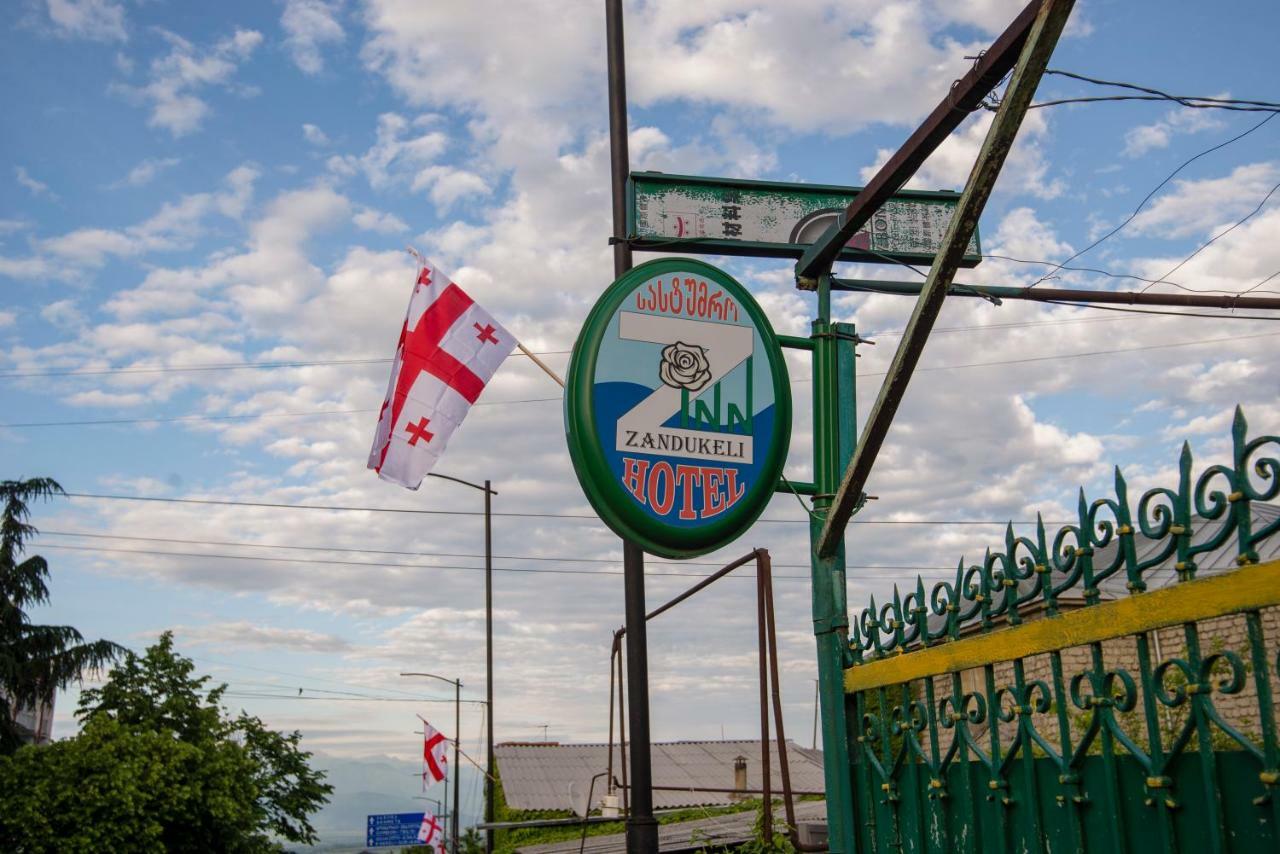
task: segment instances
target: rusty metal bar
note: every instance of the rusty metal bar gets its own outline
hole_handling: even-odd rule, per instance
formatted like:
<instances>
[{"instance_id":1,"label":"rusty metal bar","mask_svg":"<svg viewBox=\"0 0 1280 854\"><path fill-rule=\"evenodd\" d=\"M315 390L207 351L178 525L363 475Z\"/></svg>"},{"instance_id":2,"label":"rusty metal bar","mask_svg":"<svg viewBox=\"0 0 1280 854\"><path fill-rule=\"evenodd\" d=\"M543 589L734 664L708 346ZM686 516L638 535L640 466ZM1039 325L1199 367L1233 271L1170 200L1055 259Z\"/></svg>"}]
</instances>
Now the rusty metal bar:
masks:
<instances>
[{"instance_id":1,"label":"rusty metal bar","mask_svg":"<svg viewBox=\"0 0 1280 854\"><path fill-rule=\"evenodd\" d=\"M979 218L1012 145L1045 68L1073 6L1073 0L1043 0L1007 89L947 230L943 248L936 257L853 456L843 476L815 549L819 557L830 557L836 551L849 518L864 499L863 489L908 385Z\"/></svg>"},{"instance_id":2,"label":"rusty metal bar","mask_svg":"<svg viewBox=\"0 0 1280 854\"><path fill-rule=\"evenodd\" d=\"M948 296L1027 300L1046 302L1064 302L1234 309L1280 310L1280 298L1247 296L1240 294L1183 294L1028 287L952 283L948 290ZM913 295L918 295L923 289L923 284L888 280L863 280L832 278L831 285L834 290Z\"/></svg>"},{"instance_id":3,"label":"rusty metal bar","mask_svg":"<svg viewBox=\"0 0 1280 854\"><path fill-rule=\"evenodd\" d=\"M760 550L756 550L731 563L704 579L666 603L647 614L645 620L650 620L663 613L738 568L757 558Z\"/></svg>"},{"instance_id":4,"label":"rusty metal bar","mask_svg":"<svg viewBox=\"0 0 1280 854\"><path fill-rule=\"evenodd\" d=\"M797 282L811 281L828 272L843 247L880 207L912 177L928 157L961 123L1014 66L1026 42L1041 1L1032 0L963 77L954 83L950 91L919 127L862 190L833 225L809 247L796 265Z\"/></svg>"},{"instance_id":5,"label":"rusty metal bar","mask_svg":"<svg viewBox=\"0 0 1280 854\"><path fill-rule=\"evenodd\" d=\"M767 623L764 580L760 570L761 565L758 552L756 552L757 564L757 600L758 644L761 744L761 756L763 800L762 822L763 838L766 847L771 847L773 836L772 829L773 815L769 753L769 689Z\"/></svg>"}]
</instances>

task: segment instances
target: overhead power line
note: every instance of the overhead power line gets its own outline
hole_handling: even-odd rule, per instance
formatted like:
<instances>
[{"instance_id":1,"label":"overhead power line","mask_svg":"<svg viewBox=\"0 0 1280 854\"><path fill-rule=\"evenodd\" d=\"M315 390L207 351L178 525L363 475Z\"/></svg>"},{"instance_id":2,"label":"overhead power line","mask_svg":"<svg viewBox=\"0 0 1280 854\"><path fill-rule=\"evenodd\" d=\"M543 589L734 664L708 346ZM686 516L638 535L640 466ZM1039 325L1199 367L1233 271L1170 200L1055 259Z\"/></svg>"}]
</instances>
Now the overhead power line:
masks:
<instances>
[{"instance_id":1,"label":"overhead power line","mask_svg":"<svg viewBox=\"0 0 1280 854\"><path fill-rule=\"evenodd\" d=\"M1044 74L1064 77L1099 86L1124 89L1144 93L1140 96L1113 96L1068 98L1034 104L1029 108L1037 108L1063 104L1089 102L1147 100L1171 101L1190 108L1213 108L1239 111L1268 112L1280 111L1280 103L1256 100L1237 99L1208 96L1184 96L1174 95L1155 88L1124 82L1102 80L1072 72L1049 68Z\"/></svg>"},{"instance_id":2,"label":"overhead power line","mask_svg":"<svg viewBox=\"0 0 1280 854\"><path fill-rule=\"evenodd\" d=\"M1195 258L1199 253L1246 222L1262 210L1262 209L1280 187L1280 183L1276 183L1267 193L1254 209L1225 229L1201 245L1190 254L1161 277L1161 281L1167 281L1167 277L1171 275ZM1183 290L1195 292L1197 290L1170 282ZM1143 289L1143 293L1154 286L1154 282Z\"/></svg>"},{"instance_id":3,"label":"overhead power line","mask_svg":"<svg viewBox=\"0 0 1280 854\"><path fill-rule=\"evenodd\" d=\"M132 374L154 374L273 369L382 364L390 364L394 359L383 357L362 357L345 359L210 363L181 366L135 367L3 372L0 378L62 377ZM572 351L559 350L533 352L537 356L564 355ZM525 353L516 350L506 358L529 358Z\"/></svg>"},{"instance_id":4,"label":"overhead power line","mask_svg":"<svg viewBox=\"0 0 1280 854\"><path fill-rule=\"evenodd\" d=\"M918 367L917 373L981 368L1033 363L1203 345L1271 337L1280 333L1259 333L1206 339L1094 351L1022 357L1014 359ZM62 421L16 422L0 424L0 428L21 429L45 427L94 426L161 423L215 421L235 419L242 420L257 418L366 414L378 411L373 408L363 409L284 413L266 413L242 416L191 415L167 417L122 419L93 419ZM476 406L495 406L560 401L560 396L506 401L479 402ZM866 372L857 374L857 378L868 378L884 376L886 372ZM791 381L795 384L809 383L810 379L801 378ZM1171 312L1191 316L1199 316L1184 312ZM1271 319L1251 316L1249 319Z\"/></svg>"},{"instance_id":5,"label":"overhead power line","mask_svg":"<svg viewBox=\"0 0 1280 854\"><path fill-rule=\"evenodd\" d=\"M484 559L486 555L479 553L458 553L358 548L333 546L314 546L284 545L222 540L198 540L186 538L173 538L40 529L41 537L50 536L151 542L209 546L266 549L312 552L328 552L434 558L465 558ZM619 565L623 558L590 558L563 556L493 554L493 559L544 562ZM672 561L649 558L649 563L675 566L686 565L723 566L723 561L688 560ZM904 570L909 569L952 569L944 566L921 567L900 565L857 565L849 564L848 568L859 569ZM807 569L809 563L788 563L772 562L773 567Z\"/></svg>"},{"instance_id":6,"label":"overhead power line","mask_svg":"<svg viewBox=\"0 0 1280 854\"><path fill-rule=\"evenodd\" d=\"M1236 142L1253 133L1275 118L1278 113L1270 113L1260 121L1237 135L1201 151L1181 163L1147 194L1134 210L1119 224L1081 250L1077 251L1059 265L1055 265L1055 270L1060 268L1095 248L1119 232L1135 219L1150 200L1164 187L1185 168L1197 160ZM1029 286L1034 287L1049 278L1053 271L1049 271Z\"/></svg>"},{"instance_id":7,"label":"overhead power line","mask_svg":"<svg viewBox=\"0 0 1280 854\"><path fill-rule=\"evenodd\" d=\"M1144 315L1251 321L1280 322L1280 315L1273 316L1228 314L1204 312L1169 310L1084 303L1067 300L1058 300L1050 299L1041 301L1050 304L1105 311ZM1100 318L1097 320L1124 320L1124 318ZM1048 293L1042 289L1041 293Z\"/></svg>"},{"instance_id":8,"label":"overhead power line","mask_svg":"<svg viewBox=\"0 0 1280 854\"><path fill-rule=\"evenodd\" d=\"M40 548L101 554L122 554L207 560L221 560L349 567L361 567L373 570L384 569L402 569L456 571L484 573L486 567L411 563L394 563L291 557L250 556L219 553L172 551L152 549L135 549L43 543ZM622 571L598 570L572 570L524 567L495 567L493 572L538 575L565 575L583 577L623 577ZM861 572L849 580L910 578L911 574L929 570L913 568L904 572ZM651 580L669 577L703 579L709 577L708 573L664 571L647 574ZM810 580L809 574L774 574L772 578L783 580ZM754 573L744 573L731 576L743 580L755 579ZM953 572L949 568L937 572Z\"/></svg>"},{"instance_id":9,"label":"overhead power line","mask_svg":"<svg viewBox=\"0 0 1280 854\"><path fill-rule=\"evenodd\" d=\"M471 516L483 517L484 511L376 507L337 505L297 504L221 499L205 499L66 492L65 497L96 500L111 500L223 506L236 506L277 509L329 511L372 512L421 515ZM855 520L849 524L878 525L1004 525L1010 523L1004 520ZM492 512L493 517L556 518L598 521L598 516L586 514L500 512ZM792 524L810 524L806 519L761 518L756 522ZM1014 525L1034 525L1035 521L1012 521Z\"/></svg>"}]
</instances>

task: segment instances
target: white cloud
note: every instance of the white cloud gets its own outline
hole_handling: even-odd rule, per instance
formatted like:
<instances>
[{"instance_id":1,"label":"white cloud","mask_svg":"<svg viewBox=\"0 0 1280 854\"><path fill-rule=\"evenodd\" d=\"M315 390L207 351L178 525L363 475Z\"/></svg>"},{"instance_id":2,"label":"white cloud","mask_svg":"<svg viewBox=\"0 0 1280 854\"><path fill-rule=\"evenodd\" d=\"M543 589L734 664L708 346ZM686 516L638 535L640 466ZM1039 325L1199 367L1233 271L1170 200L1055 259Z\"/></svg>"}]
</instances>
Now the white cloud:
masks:
<instances>
[{"instance_id":1,"label":"white cloud","mask_svg":"<svg viewBox=\"0 0 1280 854\"><path fill-rule=\"evenodd\" d=\"M41 310L40 314L43 319L55 326L64 329L74 329L83 326L85 322L85 317L76 304L75 300L69 299L62 299L44 306Z\"/></svg>"},{"instance_id":2,"label":"white cloud","mask_svg":"<svg viewBox=\"0 0 1280 854\"><path fill-rule=\"evenodd\" d=\"M181 158L172 157L168 158L149 158L144 160L132 169L125 177L110 186L119 187L125 186L134 187L143 186L150 183L157 175L181 162Z\"/></svg>"},{"instance_id":3,"label":"white cloud","mask_svg":"<svg viewBox=\"0 0 1280 854\"><path fill-rule=\"evenodd\" d=\"M6 328L14 325L17 317L16 312L12 311L0 311L0 329Z\"/></svg>"},{"instance_id":4,"label":"white cloud","mask_svg":"<svg viewBox=\"0 0 1280 854\"><path fill-rule=\"evenodd\" d=\"M1172 190L1163 193L1131 222L1129 230L1134 234L1179 238L1208 231L1229 224L1254 208L1280 179L1280 162L1262 162L1238 166L1226 177L1195 180L1175 180Z\"/></svg>"},{"instance_id":5,"label":"white cloud","mask_svg":"<svg viewBox=\"0 0 1280 854\"><path fill-rule=\"evenodd\" d=\"M140 406L148 402L148 395L138 392L111 392L98 389L94 389L75 393L64 397L64 402L71 406L92 407L128 408Z\"/></svg>"},{"instance_id":6,"label":"white cloud","mask_svg":"<svg viewBox=\"0 0 1280 854\"><path fill-rule=\"evenodd\" d=\"M172 628L182 642L203 646L228 649L274 649L298 651L331 653L348 651L352 646L349 642L335 635L304 629L269 626L242 620L191 626L180 625Z\"/></svg>"},{"instance_id":7,"label":"white cloud","mask_svg":"<svg viewBox=\"0 0 1280 854\"><path fill-rule=\"evenodd\" d=\"M1224 123L1206 110L1188 109L1175 109L1168 112L1163 119L1149 125L1138 125L1126 132L1123 154L1128 157L1138 157L1152 150L1167 147L1174 135L1191 134L1222 127Z\"/></svg>"},{"instance_id":8,"label":"white cloud","mask_svg":"<svg viewBox=\"0 0 1280 854\"><path fill-rule=\"evenodd\" d=\"M82 269L100 267L108 257L134 257L157 251L168 251L189 246L202 233L204 220L214 212L233 219L240 217L252 197L254 183L259 174L257 168L247 165L236 168L225 177L222 189L212 192L184 195L176 202L163 204L159 211L147 219L122 229L83 227L61 235L35 241L36 254L26 259L0 259L0 274L16 278L33 278L52 275L73 279Z\"/></svg>"},{"instance_id":9,"label":"white cloud","mask_svg":"<svg viewBox=\"0 0 1280 854\"><path fill-rule=\"evenodd\" d=\"M447 134L478 155L468 167L494 187L494 197L465 220L440 222L415 240L535 350L566 350L589 306L612 277L608 232L608 143L601 112L598 8L583 2L553 39L537 40L540 11L512 3L509 34L494 5L369 3L388 52L386 74L411 71L394 83L424 93L415 103L467 113L398 124L366 154L330 160L335 175L358 175L398 191L439 161ZM981 370L937 370L959 364L1109 348L1231 334L1230 321L1090 313L1070 307L948 299L938 327L980 328L969 334L935 333L878 465L866 519L902 517L995 518L1073 503L1077 481L1095 484L1129 454L1110 417L1135 389L1188 411L1180 420L1213 414L1226 395L1252 403L1275 393L1234 363L1249 358L1264 371L1278 356L1269 338L1198 350L1159 350L1101 360L1078 358ZM16 366L43 359L128 365L390 357L413 276L407 255L327 240L326 229L380 218L328 187L306 184L276 196L238 237L205 257L151 268L142 284L101 301L114 318L53 347L7 354ZM432 560L430 553L476 554L481 530L478 518L368 516L120 503L94 515L111 533L319 545L366 549L375 523L378 546L423 556L369 556L365 567L130 555L125 562L102 556L94 567L281 606L280 614L307 610L366 616L376 648L356 647L330 678L387 684L403 665L427 655L448 673L482 673L480 575L473 569L428 569L427 563L480 565L476 559ZM601 735L604 670L580 662L598 661L619 618L618 578L499 574L497 685L513 700L499 707L499 735L520 731L523 719L556 721L577 739ZM411 497L377 480L364 468L373 414L185 425L227 464L182 495L430 509L479 509L467 489L432 481ZM650 627L657 738L711 736L750 702L753 662L731 645L753 642L751 584L730 579L717 586L715 606L695 600ZM534 505L551 512L586 512L587 505L570 472L557 402L499 406L504 401L557 396L550 382L518 356L505 364L449 450L448 472L474 480L499 477L497 507ZM94 384L107 393L159 396L177 382L195 411L221 414L376 409L386 388L386 365L116 376ZM713 94L701 99L696 130L646 114L632 135L634 167L711 174L775 169L775 148L795 138L770 129L770 103L745 93L726 116ZM948 564L1002 542L1001 529L914 529L907 555L900 528L856 527L858 562ZM617 559L618 539L594 522L499 519L494 549L501 553ZM809 698L813 666L806 567L779 567L778 593L785 695ZM786 263L730 261L727 267L756 290L781 332L802 333L811 314L812 297L795 293ZM1033 207L1014 207L984 242L1011 253L1067 253L1071 247ZM781 496L766 514L794 524L761 525L736 544L770 546L778 562L806 563L805 519L792 496ZM894 297L841 295L837 315L867 331L901 328L912 301ZM716 26L704 4L658 4L668 36L689 20L688 53ZM1185 377L1164 377L1168 367L1200 357L1214 400L1189 401ZM891 586L886 573L850 573L854 607ZM862 347L858 373L883 371L897 342L886 334L878 347ZM798 382L793 461L808 453L806 386ZM660 602L692 582L655 574L671 568L651 561L650 597ZM1252 242L1231 245L1260 265L1271 259L1264 230L1241 229ZM977 281L1026 282L1025 272L986 262ZM775 56L794 77L803 66L816 82L813 51ZM750 11L743 2L718 6L729 28ZM945 66L907 71L907 79L959 76ZM858 380L864 414L879 377ZM235 614L173 619L188 625L243 618ZM881 121L873 97L858 121ZM649 50L653 40L633 25L628 35ZM313 626L281 619L281 631L313 631ZM759 70L745 68L741 86L750 89ZM912 97L937 100L931 83ZM583 564L537 564L576 572ZM968 169L935 169L933 180ZM425 153L402 146L422 137ZM800 1L802 19L818 7ZM689 705L690 690L710 702ZM793 151L785 166L804 169Z\"/></svg>"},{"instance_id":10,"label":"white cloud","mask_svg":"<svg viewBox=\"0 0 1280 854\"><path fill-rule=\"evenodd\" d=\"M425 168L416 175L410 188L415 191L429 190L429 195L440 210L444 210L460 199L475 195L486 195L491 191L488 183L478 175L468 171L448 166L437 165Z\"/></svg>"},{"instance_id":11,"label":"white cloud","mask_svg":"<svg viewBox=\"0 0 1280 854\"><path fill-rule=\"evenodd\" d=\"M234 34L218 41L211 48L201 49L182 37L166 31L160 31L171 48L168 53L152 61L149 72L149 82L140 88L120 83L112 88L127 96L152 106L148 125L166 129L176 138L196 131L210 111L209 105L194 93L210 87L228 88L232 85L231 79L241 64L247 60L263 40L261 33L253 30L237 29Z\"/></svg>"},{"instance_id":12,"label":"white cloud","mask_svg":"<svg viewBox=\"0 0 1280 854\"><path fill-rule=\"evenodd\" d=\"M0 219L0 236L9 234L24 230L30 227L30 224L24 220L18 219Z\"/></svg>"},{"instance_id":13,"label":"white cloud","mask_svg":"<svg viewBox=\"0 0 1280 854\"><path fill-rule=\"evenodd\" d=\"M391 234L402 233L409 230L409 226L402 220L393 214L366 207L358 210L351 220L360 230L376 232L382 234Z\"/></svg>"},{"instance_id":14,"label":"white cloud","mask_svg":"<svg viewBox=\"0 0 1280 854\"><path fill-rule=\"evenodd\" d=\"M330 141L324 131L314 124L304 123L302 126L303 134L306 141L314 145L321 146L327 146Z\"/></svg>"},{"instance_id":15,"label":"white cloud","mask_svg":"<svg viewBox=\"0 0 1280 854\"><path fill-rule=\"evenodd\" d=\"M267 207L263 216L250 225L247 246L241 251L223 252L204 267L152 270L137 288L117 292L106 304L106 309L122 319L182 315L209 308L205 294L216 290L219 298L234 306L240 324L251 324L264 334L279 335L279 324L296 309L298 302L314 291L322 275L306 257L305 244L315 233L331 228L350 216L349 200L327 187L319 186L279 194Z\"/></svg>"},{"instance_id":16,"label":"white cloud","mask_svg":"<svg viewBox=\"0 0 1280 854\"><path fill-rule=\"evenodd\" d=\"M107 42L127 40L124 5L106 0L47 0L47 11L57 33L62 36Z\"/></svg>"},{"instance_id":17,"label":"white cloud","mask_svg":"<svg viewBox=\"0 0 1280 854\"><path fill-rule=\"evenodd\" d=\"M337 18L341 6L341 2L326 2L322 0L287 0L281 19L281 24L287 34L285 42L297 66L306 74L314 75L323 70L323 60L320 50L320 45L344 41L345 33Z\"/></svg>"},{"instance_id":18,"label":"white cloud","mask_svg":"<svg viewBox=\"0 0 1280 854\"><path fill-rule=\"evenodd\" d=\"M330 171L339 176L350 176L362 172L373 189L384 189L401 182L405 183L424 166L437 158L446 148L449 139L442 131L434 130L418 133L416 129L437 123L436 117L425 115L411 121L396 113L385 113L379 116L375 143L362 155L335 155L326 162Z\"/></svg>"},{"instance_id":19,"label":"white cloud","mask_svg":"<svg viewBox=\"0 0 1280 854\"><path fill-rule=\"evenodd\" d=\"M15 166L15 178L18 184L26 189L34 196L47 196L54 200L58 197L52 192L47 184L32 177L24 166Z\"/></svg>"},{"instance_id":20,"label":"white cloud","mask_svg":"<svg viewBox=\"0 0 1280 854\"><path fill-rule=\"evenodd\" d=\"M1028 113L1002 170L998 185L1001 190L1013 193L1026 193L1041 199L1054 199L1066 188L1061 178L1048 179L1049 163L1045 156L1044 147L1049 135L1049 121L1042 110ZM914 189L958 189L963 188L994 118L994 113L984 112L967 121L938 147L905 186ZM864 183L870 180L895 151L891 149L878 149L875 163L861 170L860 177Z\"/></svg>"}]
</instances>

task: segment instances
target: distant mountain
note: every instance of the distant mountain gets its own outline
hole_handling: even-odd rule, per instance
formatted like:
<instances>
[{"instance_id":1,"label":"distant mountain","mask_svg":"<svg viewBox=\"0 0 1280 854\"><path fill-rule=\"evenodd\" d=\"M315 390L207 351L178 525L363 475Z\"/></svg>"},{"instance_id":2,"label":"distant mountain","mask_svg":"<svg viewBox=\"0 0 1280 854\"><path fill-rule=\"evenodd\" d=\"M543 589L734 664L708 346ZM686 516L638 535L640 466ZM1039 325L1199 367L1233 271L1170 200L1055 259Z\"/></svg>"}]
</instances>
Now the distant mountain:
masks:
<instances>
[{"instance_id":1,"label":"distant mountain","mask_svg":"<svg viewBox=\"0 0 1280 854\"><path fill-rule=\"evenodd\" d=\"M313 816L312 822L320 837L320 843L309 850L332 852L362 850L367 817L372 814L418 812L428 806L434 810L434 805L419 798L442 799L446 797L445 783L436 784L423 793L420 776L422 764L379 756L352 758L316 754L312 760L313 766L325 772L334 792L328 805ZM483 812L483 776L465 763L459 783L462 804L460 829L482 820ZM452 804L452 782L446 794Z\"/></svg>"}]
</instances>

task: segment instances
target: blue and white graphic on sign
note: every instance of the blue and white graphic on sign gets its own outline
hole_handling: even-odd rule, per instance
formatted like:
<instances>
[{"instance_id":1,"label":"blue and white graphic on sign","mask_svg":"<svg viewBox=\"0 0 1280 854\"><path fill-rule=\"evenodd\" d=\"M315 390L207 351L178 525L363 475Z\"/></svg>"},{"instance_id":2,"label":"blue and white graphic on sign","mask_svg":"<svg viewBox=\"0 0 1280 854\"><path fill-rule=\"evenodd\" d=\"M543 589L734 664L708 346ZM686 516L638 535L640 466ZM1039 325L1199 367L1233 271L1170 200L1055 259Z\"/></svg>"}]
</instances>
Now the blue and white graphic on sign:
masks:
<instances>
[{"instance_id":1,"label":"blue and white graphic on sign","mask_svg":"<svg viewBox=\"0 0 1280 854\"><path fill-rule=\"evenodd\" d=\"M758 365L765 348L761 335L732 295L701 279L657 276L636 288L610 319L601 345L594 378L595 421L607 464L628 494L648 516L674 527L696 527L734 508L754 482L774 440L774 394L768 364Z\"/></svg>"}]
</instances>

